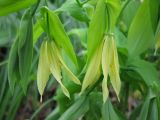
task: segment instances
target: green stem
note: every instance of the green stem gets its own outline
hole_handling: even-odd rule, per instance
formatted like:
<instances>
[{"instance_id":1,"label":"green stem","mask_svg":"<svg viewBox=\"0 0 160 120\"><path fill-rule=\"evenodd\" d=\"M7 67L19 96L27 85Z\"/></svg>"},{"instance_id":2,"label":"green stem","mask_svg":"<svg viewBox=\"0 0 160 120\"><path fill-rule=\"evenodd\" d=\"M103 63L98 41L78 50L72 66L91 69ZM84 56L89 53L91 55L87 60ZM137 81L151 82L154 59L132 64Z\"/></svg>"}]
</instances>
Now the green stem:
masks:
<instances>
[{"instance_id":1,"label":"green stem","mask_svg":"<svg viewBox=\"0 0 160 120\"><path fill-rule=\"evenodd\" d=\"M31 15L33 16L31 17L33 17L39 5L40 1L41 0L38 0L38 1Z\"/></svg>"},{"instance_id":2,"label":"green stem","mask_svg":"<svg viewBox=\"0 0 160 120\"><path fill-rule=\"evenodd\" d=\"M80 7L82 7L82 3L78 0L76 0L76 1Z\"/></svg>"},{"instance_id":3,"label":"green stem","mask_svg":"<svg viewBox=\"0 0 160 120\"><path fill-rule=\"evenodd\" d=\"M34 113L31 117L30 120L34 120L34 119L44 108L54 100L52 97L51 99L50 99L41 105Z\"/></svg>"}]
</instances>

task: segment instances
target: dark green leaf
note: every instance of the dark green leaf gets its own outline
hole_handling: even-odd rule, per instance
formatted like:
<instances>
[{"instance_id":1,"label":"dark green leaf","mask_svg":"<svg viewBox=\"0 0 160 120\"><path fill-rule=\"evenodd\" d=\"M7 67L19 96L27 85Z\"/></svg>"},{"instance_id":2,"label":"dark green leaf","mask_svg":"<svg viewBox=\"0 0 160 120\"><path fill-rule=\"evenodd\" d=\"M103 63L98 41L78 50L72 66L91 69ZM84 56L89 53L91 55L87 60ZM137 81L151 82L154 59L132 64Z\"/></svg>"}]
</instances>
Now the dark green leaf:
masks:
<instances>
[{"instance_id":1,"label":"dark green leaf","mask_svg":"<svg viewBox=\"0 0 160 120\"><path fill-rule=\"evenodd\" d=\"M89 107L89 103L87 98L85 97L87 96L82 96L78 99L77 99L75 103L70 107L68 109L65 113L64 111L64 115L63 113L60 118L57 120L75 120L82 116L88 111Z\"/></svg>"},{"instance_id":2,"label":"dark green leaf","mask_svg":"<svg viewBox=\"0 0 160 120\"><path fill-rule=\"evenodd\" d=\"M109 99L103 104L102 113L102 120L121 120L115 111Z\"/></svg>"},{"instance_id":3,"label":"dark green leaf","mask_svg":"<svg viewBox=\"0 0 160 120\"><path fill-rule=\"evenodd\" d=\"M33 50L33 37L32 18L30 12L30 10L28 10L28 12L27 10L22 18L20 27L19 32L19 40L18 47L19 63L19 68L21 79L21 84L24 91L25 92L26 92L27 86L28 82L29 84L30 71L32 62Z\"/></svg>"}]
</instances>

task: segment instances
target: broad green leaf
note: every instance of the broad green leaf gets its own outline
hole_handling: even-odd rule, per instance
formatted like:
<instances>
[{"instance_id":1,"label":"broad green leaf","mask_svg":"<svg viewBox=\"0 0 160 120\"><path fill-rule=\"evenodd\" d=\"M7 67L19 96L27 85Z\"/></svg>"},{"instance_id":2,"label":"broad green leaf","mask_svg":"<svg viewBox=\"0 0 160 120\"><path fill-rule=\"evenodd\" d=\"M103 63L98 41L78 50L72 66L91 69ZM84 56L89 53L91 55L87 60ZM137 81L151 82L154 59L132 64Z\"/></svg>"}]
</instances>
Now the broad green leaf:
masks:
<instances>
[{"instance_id":1,"label":"broad green leaf","mask_svg":"<svg viewBox=\"0 0 160 120\"><path fill-rule=\"evenodd\" d=\"M75 53L72 45L69 38L66 33L62 24L57 15L52 11L46 8L44 8L41 10L45 13L43 14L48 14L49 28L49 33L52 39L55 40L56 44L64 49L67 54L76 66L78 67L78 65Z\"/></svg>"},{"instance_id":2,"label":"broad green leaf","mask_svg":"<svg viewBox=\"0 0 160 120\"><path fill-rule=\"evenodd\" d=\"M106 25L105 24L106 20L105 22L105 4L104 0L99 0L97 4L95 12L90 22L88 32L88 58L87 63L88 65L91 60L97 48L97 46L99 46L103 39L103 37L105 30Z\"/></svg>"},{"instance_id":3,"label":"broad green leaf","mask_svg":"<svg viewBox=\"0 0 160 120\"><path fill-rule=\"evenodd\" d=\"M3 16L8 14L11 13L15 12L28 7L36 3L38 1L36 0L17 0L13 2L13 0L11 1L7 1L9 0L5 1L8 3L4 3L0 4L0 16Z\"/></svg>"},{"instance_id":4,"label":"broad green leaf","mask_svg":"<svg viewBox=\"0 0 160 120\"><path fill-rule=\"evenodd\" d=\"M63 5L54 12L67 12L72 16L78 20L81 21L89 22L89 17L88 17L86 12L83 7L78 5L78 3L74 0L68 0L63 4L61 4Z\"/></svg>"},{"instance_id":5,"label":"broad green leaf","mask_svg":"<svg viewBox=\"0 0 160 120\"><path fill-rule=\"evenodd\" d=\"M125 7L123 11L122 10L122 14L121 18L124 23L127 27L128 28L129 28L132 21L140 5L140 1L135 0L131 0L128 2L127 0L128 4L126 2L126 6L123 7Z\"/></svg>"},{"instance_id":6,"label":"broad green leaf","mask_svg":"<svg viewBox=\"0 0 160 120\"><path fill-rule=\"evenodd\" d=\"M143 1L136 14L130 26L128 34L128 42L127 47L129 51L130 56L140 55L140 54L144 52L152 45L153 45L154 42L153 41L154 39L152 25L150 15L150 8L149 4L150 6L149 0L144 0L146 1Z\"/></svg>"},{"instance_id":7,"label":"broad green leaf","mask_svg":"<svg viewBox=\"0 0 160 120\"><path fill-rule=\"evenodd\" d=\"M19 64L19 68L21 80L22 87L25 93L27 89L27 84L29 83L30 71L32 63L33 49L33 37L32 18L30 12L30 10L29 10L25 12L21 20L21 22L19 32L19 39L18 48Z\"/></svg>"},{"instance_id":8,"label":"broad green leaf","mask_svg":"<svg viewBox=\"0 0 160 120\"><path fill-rule=\"evenodd\" d=\"M75 103L64 112L58 120L75 120L79 118L85 114L89 109L89 102L87 97L86 96L82 96L78 99L77 99Z\"/></svg>"},{"instance_id":9,"label":"broad green leaf","mask_svg":"<svg viewBox=\"0 0 160 120\"><path fill-rule=\"evenodd\" d=\"M131 68L139 74L142 78L146 84L147 86L151 86L155 83L157 84L159 80L157 71L153 64L143 60L139 59L135 59L135 60L130 61L130 65L128 65L132 67Z\"/></svg>"},{"instance_id":10,"label":"broad green leaf","mask_svg":"<svg viewBox=\"0 0 160 120\"><path fill-rule=\"evenodd\" d=\"M108 98L107 101L103 104L102 113L102 120L120 120L120 118L115 111L112 105L112 104Z\"/></svg>"},{"instance_id":11,"label":"broad green leaf","mask_svg":"<svg viewBox=\"0 0 160 120\"><path fill-rule=\"evenodd\" d=\"M14 88L16 83L19 83L20 79L19 66L18 50L18 37L17 37L14 42L12 46L9 54L8 69L8 78L10 87L12 92L14 92Z\"/></svg>"}]
</instances>

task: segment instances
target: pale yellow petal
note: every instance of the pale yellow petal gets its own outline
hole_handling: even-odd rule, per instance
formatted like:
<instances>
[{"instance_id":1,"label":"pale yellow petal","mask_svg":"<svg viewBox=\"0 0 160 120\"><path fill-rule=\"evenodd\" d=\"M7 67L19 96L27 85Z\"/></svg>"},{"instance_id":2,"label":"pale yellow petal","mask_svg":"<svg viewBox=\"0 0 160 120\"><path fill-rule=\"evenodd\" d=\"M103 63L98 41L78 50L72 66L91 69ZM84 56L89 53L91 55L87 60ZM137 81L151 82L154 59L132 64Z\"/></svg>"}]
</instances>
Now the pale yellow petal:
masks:
<instances>
[{"instance_id":1,"label":"pale yellow petal","mask_svg":"<svg viewBox=\"0 0 160 120\"><path fill-rule=\"evenodd\" d=\"M105 103L108 97L109 93L107 86L107 79L103 79L102 83L102 87L103 99L104 104Z\"/></svg>"},{"instance_id":2,"label":"pale yellow petal","mask_svg":"<svg viewBox=\"0 0 160 120\"><path fill-rule=\"evenodd\" d=\"M48 80L50 73L49 68L46 62L46 44L45 46L46 42L44 41L41 46L40 50L40 54L38 66L37 78L37 82L38 90L41 96L42 96Z\"/></svg>"},{"instance_id":3,"label":"pale yellow petal","mask_svg":"<svg viewBox=\"0 0 160 120\"><path fill-rule=\"evenodd\" d=\"M101 64L102 50L103 43L101 43L101 44L94 54L94 55L89 64L87 67L87 69L82 85L81 93L83 93L87 87L91 86L98 80L100 76L100 72L101 68L100 69L101 65L100 67Z\"/></svg>"},{"instance_id":4,"label":"pale yellow petal","mask_svg":"<svg viewBox=\"0 0 160 120\"><path fill-rule=\"evenodd\" d=\"M113 55L113 60L110 66L109 74L112 85L115 91L118 98L121 86L121 82L119 74L119 66L118 57L117 50L114 38L112 38L112 45L113 53L112 57Z\"/></svg>"},{"instance_id":5,"label":"pale yellow petal","mask_svg":"<svg viewBox=\"0 0 160 120\"><path fill-rule=\"evenodd\" d=\"M48 58L48 64L50 68L50 70L52 74L60 85L63 92L69 99L70 97L70 96L69 92L63 84L61 80L62 79L61 70L61 62L59 60L55 46L53 46L52 41L48 41L47 46L47 51L48 55L47 60Z\"/></svg>"},{"instance_id":6,"label":"pale yellow petal","mask_svg":"<svg viewBox=\"0 0 160 120\"><path fill-rule=\"evenodd\" d=\"M74 83L81 85L79 84L81 84L79 79L74 75L66 65L62 58L59 50L55 44L55 43L52 42L51 45L54 50L55 50L57 57L59 60L61 64L64 68L68 75Z\"/></svg>"}]
</instances>

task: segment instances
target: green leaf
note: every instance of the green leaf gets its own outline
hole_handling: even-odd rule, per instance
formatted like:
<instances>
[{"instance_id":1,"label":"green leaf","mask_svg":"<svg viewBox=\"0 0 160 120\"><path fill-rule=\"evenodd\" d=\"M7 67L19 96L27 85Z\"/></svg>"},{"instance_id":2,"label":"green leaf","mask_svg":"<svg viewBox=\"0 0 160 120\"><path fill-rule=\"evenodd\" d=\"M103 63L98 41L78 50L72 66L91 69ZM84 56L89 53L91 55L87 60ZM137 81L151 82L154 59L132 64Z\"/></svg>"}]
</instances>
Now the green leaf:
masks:
<instances>
[{"instance_id":1,"label":"green leaf","mask_svg":"<svg viewBox=\"0 0 160 120\"><path fill-rule=\"evenodd\" d=\"M106 6L106 31L109 32L113 32L115 27L115 25L117 21L117 17L118 17L121 10L121 1L119 0L105 0Z\"/></svg>"},{"instance_id":2,"label":"green leaf","mask_svg":"<svg viewBox=\"0 0 160 120\"><path fill-rule=\"evenodd\" d=\"M150 8L149 4L150 6L149 0L145 0L140 7L133 20L130 26L128 36L128 42L127 47L129 51L130 56L133 56L138 55L144 52L152 45L153 45L154 42L153 41L154 37L150 15Z\"/></svg>"},{"instance_id":3,"label":"green leaf","mask_svg":"<svg viewBox=\"0 0 160 120\"><path fill-rule=\"evenodd\" d=\"M139 120L147 120L148 110L149 112L150 99L146 99L143 105L142 109L140 113Z\"/></svg>"},{"instance_id":4,"label":"green leaf","mask_svg":"<svg viewBox=\"0 0 160 120\"><path fill-rule=\"evenodd\" d=\"M57 13L62 12L67 12L76 19L80 21L89 22L89 18L86 12L83 7L79 6L75 0L67 0L62 6L55 11L55 12L59 12Z\"/></svg>"},{"instance_id":5,"label":"green leaf","mask_svg":"<svg viewBox=\"0 0 160 120\"><path fill-rule=\"evenodd\" d=\"M73 35L77 37L81 40L81 43L86 49L87 45L87 29L85 28L80 28L78 29L71 29L68 33L69 36L72 36Z\"/></svg>"},{"instance_id":6,"label":"green leaf","mask_svg":"<svg viewBox=\"0 0 160 120\"><path fill-rule=\"evenodd\" d=\"M77 99L75 103L64 112L58 120L75 120L82 116L88 111L89 107L89 102L86 96L82 96L78 99Z\"/></svg>"},{"instance_id":7,"label":"green leaf","mask_svg":"<svg viewBox=\"0 0 160 120\"><path fill-rule=\"evenodd\" d=\"M119 116L118 116L113 107L109 99L107 99L107 101L103 104L102 113L102 120L120 120Z\"/></svg>"},{"instance_id":8,"label":"green leaf","mask_svg":"<svg viewBox=\"0 0 160 120\"><path fill-rule=\"evenodd\" d=\"M16 83L18 83L20 80L19 65L18 50L18 37L17 37L12 46L9 54L8 69L8 77L9 83L12 93L14 92L14 88Z\"/></svg>"},{"instance_id":9,"label":"green leaf","mask_svg":"<svg viewBox=\"0 0 160 120\"><path fill-rule=\"evenodd\" d=\"M155 47L156 51L155 49L155 54L157 51L159 47L160 49L160 19L159 21L156 32L155 37L156 44Z\"/></svg>"},{"instance_id":10,"label":"green leaf","mask_svg":"<svg viewBox=\"0 0 160 120\"><path fill-rule=\"evenodd\" d=\"M40 22L38 20L35 25L33 27L33 45L35 45L35 44L38 40L38 39L42 34L44 32L42 27L41 26Z\"/></svg>"},{"instance_id":11,"label":"green leaf","mask_svg":"<svg viewBox=\"0 0 160 120\"><path fill-rule=\"evenodd\" d=\"M159 120L158 117L159 119L158 112L158 108L156 99L152 99L150 104L149 113L147 118L149 119L147 120Z\"/></svg>"},{"instance_id":12,"label":"green leaf","mask_svg":"<svg viewBox=\"0 0 160 120\"><path fill-rule=\"evenodd\" d=\"M0 12L0 16L3 16L8 14L11 13L15 12L28 7L36 3L38 1L36 0L15 0L17 1L12 2L14 1L5 1L8 3L3 3L3 5L0 1L0 9L1 7Z\"/></svg>"},{"instance_id":13,"label":"green leaf","mask_svg":"<svg viewBox=\"0 0 160 120\"><path fill-rule=\"evenodd\" d=\"M103 39L103 37L105 30L105 4L104 0L99 0L97 4L95 12L93 16L89 25L88 36L88 58L87 63L89 63L93 55L97 48L97 45L98 47Z\"/></svg>"},{"instance_id":14,"label":"green leaf","mask_svg":"<svg viewBox=\"0 0 160 120\"><path fill-rule=\"evenodd\" d=\"M130 23L131 24L134 17L140 5L140 1L134 0L130 0L128 4L126 3L127 4L124 9L122 13L122 16L121 16L124 23L127 27L130 27Z\"/></svg>"},{"instance_id":15,"label":"green leaf","mask_svg":"<svg viewBox=\"0 0 160 120\"><path fill-rule=\"evenodd\" d=\"M102 93L100 92L92 92L89 96L89 105L90 109L89 110L86 114L85 116L86 120L101 120L98 118L101 118L101 110L103 103L102 97Z\"/></svg>"},{"instance_id":16,"label":"green leaf","mask_svg":"<svg viewBox=\"0 0 160 120\"><path fill-rule=\"evenodd\" d=\"M156 83L158 83L159 79L158 77L158 73L156 69L153 64L143 60L139 59L135 59L131 61L130 60L130 65L128 65L132 67L131 68L139 74L142 78L146 84L147 86L151 86Z\"/></svg>"},{"instance_id":17,"label":"green leaf","mask_svg":"<svg viewBox=\"0 0 160 120\"><path fill-rule=\"evenodd\" d=\"M72 45L69 38L66 33L62 24L57 15L52 11L47 8L43 8L42 11L45 18L45 13L48 14L49 28L49 34L54 41L55 39L56 44L63 48L67 54L76 66L78 67L78 65L75 53Z\"/></svg>"},{"instance_id":18,"label":"green leaf","mask_svg":"<svg viewBox=\"0 0 160 120\"><path fill-rule=\"evenodd\" d=\"M24 14L21 20L21 22L19 32L19 40L18 47L19 63L19 68L21 80L21 84L24 91L25 93L27 89L27 84L29 83L30 71L32 63L33 49L33 33L32 22L32 18L30 12L30 10L27 10Z\"/></svg>"}]
</instances>

